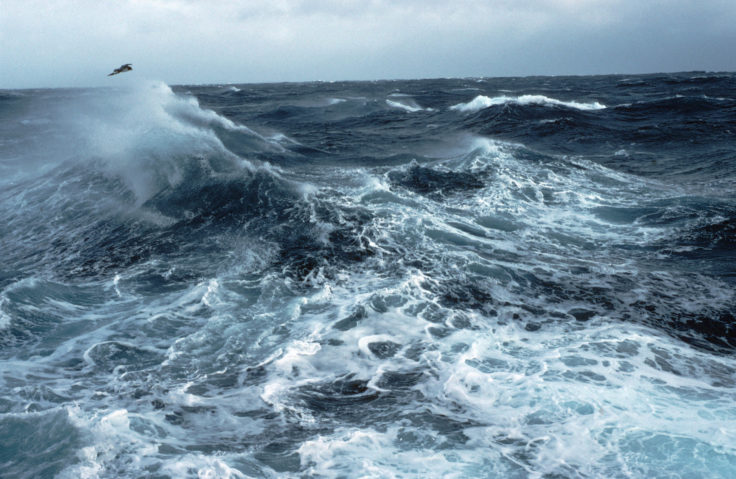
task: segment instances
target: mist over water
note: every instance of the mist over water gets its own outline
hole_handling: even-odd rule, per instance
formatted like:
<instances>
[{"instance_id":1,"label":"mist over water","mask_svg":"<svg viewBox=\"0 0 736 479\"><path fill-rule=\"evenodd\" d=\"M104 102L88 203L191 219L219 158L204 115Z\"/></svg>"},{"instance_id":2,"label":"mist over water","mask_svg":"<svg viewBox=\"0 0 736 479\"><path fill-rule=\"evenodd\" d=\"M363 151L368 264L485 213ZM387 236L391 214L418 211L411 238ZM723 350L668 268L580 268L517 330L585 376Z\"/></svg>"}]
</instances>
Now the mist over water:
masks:
<instances>
[{"instance_id":1,"label":"mist over water","mask_svg":"<svg viewBox=\"0 0 736 479\"><path fill-rule=\"evenodd\" d=\"M0 459L1 477L566 477L733 477L736 470L736 327L734 321L736 266L736 75L689 73L672 75L434 80L171 87L151 81L119 89L0 91Z\"/></svg>"}]
</instances>

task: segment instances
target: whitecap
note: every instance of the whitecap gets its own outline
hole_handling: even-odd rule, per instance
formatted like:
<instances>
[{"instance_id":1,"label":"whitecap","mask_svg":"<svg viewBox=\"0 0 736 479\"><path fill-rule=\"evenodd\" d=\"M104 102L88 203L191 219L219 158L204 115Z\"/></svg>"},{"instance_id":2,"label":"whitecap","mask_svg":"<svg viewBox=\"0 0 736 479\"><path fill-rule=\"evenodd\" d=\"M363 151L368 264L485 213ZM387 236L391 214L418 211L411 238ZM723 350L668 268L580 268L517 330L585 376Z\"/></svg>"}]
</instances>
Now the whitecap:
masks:
<instances>
[{"instance_id":1,"label":"whitecap","mask_svg":"<svg viewBox=\"0 0 736 479\"><path fill-rule=\"evenodd\" d=\"M512 104L528 105L532 104L548 106L561 106L585 111L606 109L606 106L598 102L584 103L573 101L563 101L541 95L523 95L515 97L504 96L490 97L483 95L479 95L469 102L456 104L450 107L451 110L466 112L474 112L497 105Z\"/></svg>"},{"instance_id":2,"label":"whitecap","mask_svg":"<svg viewBox=\"0 0 736 479\"><path fill-rule=\"evenodd\" d=\"M391 107L401 109L411 113L419 111L423 111L425 109L418 105L412 100L405 100L402 102L386 99L386 103Z\"/></svg>"}]
</instances>

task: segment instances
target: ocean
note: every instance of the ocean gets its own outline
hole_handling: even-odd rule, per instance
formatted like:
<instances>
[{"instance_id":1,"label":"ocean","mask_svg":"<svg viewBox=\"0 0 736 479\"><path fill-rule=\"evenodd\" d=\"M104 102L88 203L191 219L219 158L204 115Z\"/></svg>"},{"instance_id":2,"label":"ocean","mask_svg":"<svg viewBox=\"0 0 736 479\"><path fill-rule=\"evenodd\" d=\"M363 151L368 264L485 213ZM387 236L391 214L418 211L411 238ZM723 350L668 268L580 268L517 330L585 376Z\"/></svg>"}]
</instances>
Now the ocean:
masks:
<instances>
[{"instance_id":1,"label":"ocean","mask_svg":"<svg viewBox=\"0 0 736 479\"><path fill-rule=\"evenodd\" d=\"M132 72L123 86L91 89L0 90L0 476L4 478L282 478L733 478L736 468L736 74L703 72L621 76L493 78L179 86L137 79Z\"/></svg>"}]
</instances>

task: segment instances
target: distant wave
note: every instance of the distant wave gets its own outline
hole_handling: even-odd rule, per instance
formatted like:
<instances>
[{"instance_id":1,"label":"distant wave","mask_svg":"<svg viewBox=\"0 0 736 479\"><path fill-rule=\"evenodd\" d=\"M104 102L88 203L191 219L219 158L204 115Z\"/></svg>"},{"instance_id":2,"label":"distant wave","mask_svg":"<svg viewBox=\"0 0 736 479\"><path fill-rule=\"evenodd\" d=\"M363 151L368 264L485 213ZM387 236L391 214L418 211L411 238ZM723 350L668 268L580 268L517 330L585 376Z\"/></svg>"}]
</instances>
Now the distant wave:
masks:
<instances>
[{"instance_id":1,"label":"distant wave","mask_svg":"<svg viewBox=\"0 0 736 479\"><path fill-rule=\"evenodd\" d=\"M397 108L404 110L408 112L414 112L421 111L426 110L412 101L410 100L405 100L401 102L396 101L387 99L386 102L390 107Z\"/></svg>"},{"instance_id":2,"label":"distant wave","mask_svg":"<svg viewBox=\"0 0 736 479\"><path fill-rule=\"evenodd\" d=\"M516 97L500 96L491 98L483 95L479 95L469 102L454 105L449 109L464 112L475 112L493 106L508 104L514 104L527 105L531 104L555 106L562 106L575 109L584 110L597 110L604 109L607 107L599 102L583 103L572 101L563 101L541 95L524 95Z\"/></svg>"}]
</instances>

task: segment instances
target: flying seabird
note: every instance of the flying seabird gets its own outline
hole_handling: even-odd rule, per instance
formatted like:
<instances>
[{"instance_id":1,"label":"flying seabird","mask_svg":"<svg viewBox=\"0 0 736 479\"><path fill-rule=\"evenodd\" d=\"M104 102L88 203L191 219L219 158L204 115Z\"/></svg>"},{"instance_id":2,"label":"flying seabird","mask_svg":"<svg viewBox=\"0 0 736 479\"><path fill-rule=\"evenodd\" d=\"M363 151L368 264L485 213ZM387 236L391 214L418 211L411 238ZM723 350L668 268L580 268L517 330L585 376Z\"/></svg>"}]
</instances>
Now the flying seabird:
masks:
<instances>
[{"instance_id":1,"label":"flying seabird","mask_svg":"<svg viewBox=\"0 0 736 479\"><path fill-rule=\"evenodd\" d=\"M112 73L108 74L108 76L112 76L115 75L132 70L131 64L129 63L121 66L113 71Z\"/></svg>"}]
</instances>

